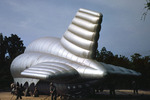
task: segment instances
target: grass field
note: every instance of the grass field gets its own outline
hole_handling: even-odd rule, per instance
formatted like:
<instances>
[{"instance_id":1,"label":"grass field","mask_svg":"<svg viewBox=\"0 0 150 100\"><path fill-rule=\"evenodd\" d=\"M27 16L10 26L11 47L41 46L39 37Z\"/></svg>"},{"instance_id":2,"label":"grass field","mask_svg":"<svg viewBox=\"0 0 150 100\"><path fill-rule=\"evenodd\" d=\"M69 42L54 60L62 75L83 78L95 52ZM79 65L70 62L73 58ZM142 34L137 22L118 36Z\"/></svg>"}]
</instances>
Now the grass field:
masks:
<instances>
[{"instance_id":1,"label":"grass field","mask_svg":"<svg viewBox=\"0 0 150 100\"><path fill-rule=\"evenodd\" d=\"M150 100L150 91L147 91L139 90L139 94L138 95L134 95L132 90L116 90L116 96L111 96L109 95L109 91L107 90L102 91L104 92L100 92L94 95L85 97L75 98L71 98L68 100ZM11 95L10 92L0 92L0 100L15 100L16 98L16 96L15 95ZM22 96L22 100L51 100L50 97L51 96L45 95L41 95L38 97L31 97L33 96L28 97ZM57 100L61 100L60 97L57 97ZM63 98L62 100L67 100L67 98Z\"/></svg>"}]
</instances>

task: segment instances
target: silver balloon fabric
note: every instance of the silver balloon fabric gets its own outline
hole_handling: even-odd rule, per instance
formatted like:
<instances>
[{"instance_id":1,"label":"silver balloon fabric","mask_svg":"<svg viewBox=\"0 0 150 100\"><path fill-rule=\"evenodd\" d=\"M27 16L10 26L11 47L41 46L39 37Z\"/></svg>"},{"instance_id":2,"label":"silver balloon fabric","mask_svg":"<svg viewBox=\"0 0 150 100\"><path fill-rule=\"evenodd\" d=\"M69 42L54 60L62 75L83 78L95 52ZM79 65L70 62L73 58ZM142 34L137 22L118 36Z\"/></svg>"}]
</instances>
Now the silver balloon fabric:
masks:
<instances>
[{"instance_id":1,"label":"silver balloon fabric","mask_svg":"<svg viewBox=\"0 0 150 100\"><path fill-rule=\"evenodd\" d=\"M97 42L99 37L99 33L101 25L102 18L102 14L100 13L95 12L83 9L79 9L79 10L76 15L74 19L73 19L71 24L68 28L68 29L65 33L61 40L61 42L64 48L68 50L70 52L77 56L84 58L88 58L90 59L95 58L97 46L98 43Z\"/></svg>"},{"instance_id":2,"label":"silver balloon fabric","mask_svg":"<svg viewBox=\"0 0 150 100\"><path fill-rule=\"evenodd\" d=\"M11 65L11 73L16 84L18 82L23 84L26 82L32 83L32 82L36 84L39 80L53 81L57 81L62 80L59 82L65 82L73 80L97 80L102 78L108 75L112 75L116 74L134 76L138 76L141 74L137 72L132 70L121 67L103 63L102 62L98 62L94 60L97 47L97 42L99 38L99 32L101 27L102 17L103 17L101 13L99 13L81 8L77 13L71 24L69 25L68 29L65 33L62 38L46 37L40 38L34 41L26 48L25 52L14 59Z\"/></svg>"}]
</instances>

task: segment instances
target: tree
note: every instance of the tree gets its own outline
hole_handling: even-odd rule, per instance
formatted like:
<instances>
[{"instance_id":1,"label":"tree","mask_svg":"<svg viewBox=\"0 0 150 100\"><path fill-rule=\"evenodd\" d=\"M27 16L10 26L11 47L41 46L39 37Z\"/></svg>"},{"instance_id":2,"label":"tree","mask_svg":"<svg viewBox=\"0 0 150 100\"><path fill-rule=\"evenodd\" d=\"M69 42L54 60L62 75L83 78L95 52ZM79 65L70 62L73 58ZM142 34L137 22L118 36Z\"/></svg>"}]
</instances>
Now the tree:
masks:
<instances>
[{"instance_id":1,"label":"tree","mask_svg":"<svg viewBox=\"0 0 150 100\"><path fill-rule=\"evenodd\" d=\"M138 53L134 53L134 55L131 55L132 68L137 71L140 71L142 66L143 66L143 63L141 55Z\"/></svg>"},{"instance_id":2,"label":"tree","mask_svg":"<svg viewBox=\"0 0 150 100\"><path fill-rule=\"evenodd\" d=\"M0 35L0 87L1 89L5 87L8 87L9 86L12 81L13 83L13 79L10 72L10 65L13 59L20 54L24 52L25 48L25 47L22 40L16 35L12 34L11 35L10 37L3 37L2 32Z\"/></svg>"},{"instance_id":3,"label":"tree","mask_svg":"<svg viewBox=\"0 0 150 100\"><path fill-rule=\"evenodd\" d=\"M113 65L120 66L127 68L130 68L131 65L129 59L127 57L120 55L119 58L117 54L116 56L115 54L114 59L112 63Z\"/></svg>"},{"instance_id":4,"label":"tree","mask_svg":"<svg viewBox=\"0 0 150 100\"><path fill-rule=\"evenodd\" d=\"M135 70L141 72L142 74L146 74L150 75L149 71L150 73L150 56L141 57L141 55L136 53L130 57L132 57L132 63L135 68Z\"/></svg>"},{"instance_id":5,"label":"tree","mask_svg":"<svg viewBox=\"0 0 150 100\"><path fill-rule=\"evenodd\" d=\"M1 32L0 35L0 64L2 64L5 60L6 48L6 47L3 35L2 34Z\"/></svg>"},{"instance_id":6,"label":"tree","mask_svg":"<svg viewBox=\"0 0 150 100\"><path fill-rule=\"evenodd\" d=\"M97 50L96 55L97 62L98 61L108 63L110 64L112 62L113 58L114 57L112 52L111 51L107 51L105 47L103 47L100 52Z\"/></svg>"},{"instance_id":7,"label":"tree","mask_svg":"<svg viewBox=\"0 0 150 100\"><path fill-rule=\"evenodd\" d=\"M140 72L142 74L140 83L142 84L142 88L150 88L150 84L149 86L150 82L150 78L149 80L150 74L150 56L148 56L142 57L140 54L136 53L135 54L131 56L132 62L131 60L132 64L132 67L134 67L134 70Z\"/></svg>"},{"instance_id":8,"label":"tree","mask_svg":"<svg viewBox=\"0 0 150 100\"><path fill-rule=\"evenodd\" d=\"M96 51L96 58L98 61L97 57L98 59L100 57L100 53L97 49Z\"/></svg>"},{"instance_id":9,"label":"tree","mask_svg":"<svg viewBox=\"0 0 150 100\"><path fill-rule=\"evenodd\" d=\"M133 63L134 62L139 59L140 59L141 55L138 53L134 53L134 55L131 55L131 59Z\"/></svg>"},{"instance_id":10,"label":"tree","mask_svg":"<svg viewBox=\"0 0 150 100\"><path fill-rule=\"evenodd\" d=\"M5 38L5 40L7 43L7 50L8 58L12 61L15 57L24 52L25 48L25 47L22 40L15 34L11 34L11 37Z\"/></svg>"},{"instance_id":11,"label":"tree","mask_svg":"<svg viewBox=\"0 0 150 100\"><path fill-rule=\"evenodd\" d=\"M117 55L113 56L113 53L111 51L107 51L105 47L103 47L100 52L97 49L96 56L96 60L100 62L104 62L105 63L114 65L123 67L135 70L136 71L141 73L143 75L140 78L139 83L141 84L141 88L144 89L150 89L150 77L149 79L150 75L150 56L148 56L142 57L142 55L138 53L133 53L135 54L131 55L131 61L126 57L121 55L119 56Z\"/></svg>"},{"instance_id":12,"label":"tree","mask_svg":"<svg viewBox=\"0 0 150 100\"><path fill-rule=\"evenodd\" d=\"M144 19L144 21L146 17L148 12L150 9L150 0L146 0L146 2L145 7L144 7L146 11L142 14L142 18L141 19L145 18Z\"/></svg>"}]
</instances>

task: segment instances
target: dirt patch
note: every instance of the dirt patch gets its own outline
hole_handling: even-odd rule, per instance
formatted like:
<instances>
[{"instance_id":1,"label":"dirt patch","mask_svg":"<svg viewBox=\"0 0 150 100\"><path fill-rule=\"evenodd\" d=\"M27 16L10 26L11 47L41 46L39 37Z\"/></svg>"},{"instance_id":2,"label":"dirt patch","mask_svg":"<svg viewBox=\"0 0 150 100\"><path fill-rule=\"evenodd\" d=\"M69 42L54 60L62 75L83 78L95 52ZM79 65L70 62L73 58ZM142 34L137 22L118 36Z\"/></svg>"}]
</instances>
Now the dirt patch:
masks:
<instances>
[{"instance_id":1,"label":"dirt patch","mask_svg":"<svg viewBox=\"0 0 150 100\"><path fill-rule=\"evenodd\" d=\"M75 98L77 97L71 97L70 100L150 100L150 91L146 91L140 90L138 95L134 95L132 90L116 90L116 96L111 96L109 95L109 91L107 90L102 91L104 92L98 92L94 95L86 97L81 97ZM0 92L0 100L15 100L16 98L16 96L15 95L11 95L10 92ZM51 100L50 97L51 96L45 95L41 95L38 97L31 97L33 96L28 97L22 96L22 100ZM61 100L61 98L59 97L57 97L57 100ZM63 98L63 100L65 100L68 98Z\"/></svg>"}]
</instances>

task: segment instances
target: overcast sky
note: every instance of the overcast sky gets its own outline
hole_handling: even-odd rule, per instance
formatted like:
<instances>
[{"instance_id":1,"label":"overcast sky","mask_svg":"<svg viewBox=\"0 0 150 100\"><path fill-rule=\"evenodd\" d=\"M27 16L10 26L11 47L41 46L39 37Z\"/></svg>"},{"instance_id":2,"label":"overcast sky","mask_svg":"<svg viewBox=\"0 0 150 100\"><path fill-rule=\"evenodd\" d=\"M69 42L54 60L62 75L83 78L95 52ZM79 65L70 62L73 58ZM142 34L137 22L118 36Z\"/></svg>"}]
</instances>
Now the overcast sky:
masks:
<instances>
[{"instance_id":1,"label":"overcast sky","mask_svg":"<svg viewBox=\"0 0 150 100\"><path fill-rule=\"evenodd\" d=\"M135 53L139 53L145 56L150 54L150 11L148 14L145 21L140 19L144 11L144 4L146 4L146 0L0 0L0 33L3 33L4 36L10 36L10 34L17 34L22 40L26 47L34 40L38 38L48 36L57 37L61 38L64 33L67 29L72 20L79 8L83 8L91 10L102 13L103 15L102 30L101 28L98 48L100 51L102 47L106 47L107 50L113 52L113 54L117 54L122 55L129 57Z\"/></svg>"}]
</instances>

